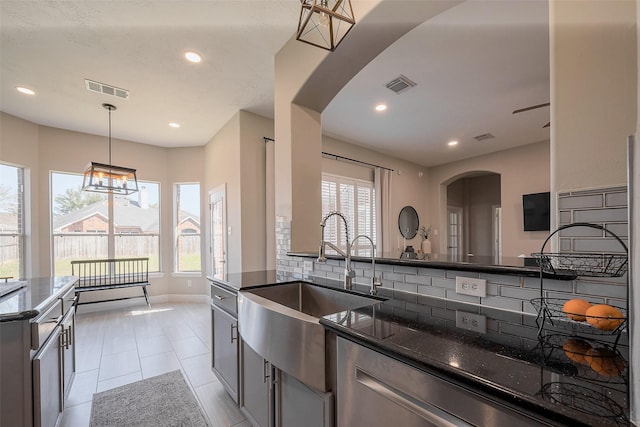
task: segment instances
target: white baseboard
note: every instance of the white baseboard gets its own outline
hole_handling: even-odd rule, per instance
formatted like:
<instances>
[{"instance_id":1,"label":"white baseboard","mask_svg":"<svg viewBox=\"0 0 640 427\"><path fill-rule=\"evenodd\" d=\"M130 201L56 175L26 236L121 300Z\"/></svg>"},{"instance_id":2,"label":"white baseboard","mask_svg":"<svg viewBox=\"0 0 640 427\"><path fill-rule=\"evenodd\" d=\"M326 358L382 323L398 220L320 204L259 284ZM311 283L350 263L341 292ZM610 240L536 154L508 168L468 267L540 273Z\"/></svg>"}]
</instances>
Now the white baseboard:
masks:
<instances>
[{"instance_id":1,"label":"white baseboard","mask_svg":"<svg viewBox=\"0 0 640 427\"><path fill-rule=\"evenodd\" d=\"M107 301L98 303L78 305L76 310L78 314L125 309L138 307L144 310L147 306L144 298L135 298L131 299L112 301ZM171 302L184 303L209 303L209 295L181 294L163 294L163 295L149 296L151 305Z\"/></svg>"}]
</instances>

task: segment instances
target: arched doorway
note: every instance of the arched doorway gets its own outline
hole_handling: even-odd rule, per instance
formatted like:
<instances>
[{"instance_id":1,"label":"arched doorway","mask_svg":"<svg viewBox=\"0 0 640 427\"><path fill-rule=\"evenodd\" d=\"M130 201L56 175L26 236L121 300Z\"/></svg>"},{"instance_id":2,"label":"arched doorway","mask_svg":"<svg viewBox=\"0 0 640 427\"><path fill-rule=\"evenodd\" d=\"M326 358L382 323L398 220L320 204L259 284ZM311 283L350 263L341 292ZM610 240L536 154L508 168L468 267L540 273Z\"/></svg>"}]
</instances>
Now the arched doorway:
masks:
<instances>
[{"instance_id":1,"label":"arched doorway","mask_svg":"<svg viewBox=\"0 0 640 427\"><path fill-rule=\"evenodd\" d=\"M488 257L500 257L502 250L501 225L501 175L496 173L483 171L473 171L456 177L446 183L447 229L447 252L452 258L459 259L470 256Z\"/></svg>"}]
</instances>

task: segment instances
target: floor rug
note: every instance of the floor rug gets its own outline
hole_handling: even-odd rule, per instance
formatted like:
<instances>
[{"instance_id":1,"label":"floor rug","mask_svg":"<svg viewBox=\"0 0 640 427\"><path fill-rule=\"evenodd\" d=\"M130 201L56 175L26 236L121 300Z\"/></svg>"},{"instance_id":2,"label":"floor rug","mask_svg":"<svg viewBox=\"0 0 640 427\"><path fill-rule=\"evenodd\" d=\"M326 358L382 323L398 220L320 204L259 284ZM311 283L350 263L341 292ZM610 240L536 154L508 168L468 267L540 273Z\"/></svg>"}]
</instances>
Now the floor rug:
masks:
<instances>
[{"instance_id":1,"label":"floor rug","mask_svg":"<svg viewBox=\"0 0 640 427\"><path fill-rule=\"evenodd\" d=\"M185 427L204 427L208 425L196 398L186 382L180 370L171 372L94 394L92 404L90 423L90 427L114 427L129 426L144 427L148 426Z\"/></svg>"}]
</instances>

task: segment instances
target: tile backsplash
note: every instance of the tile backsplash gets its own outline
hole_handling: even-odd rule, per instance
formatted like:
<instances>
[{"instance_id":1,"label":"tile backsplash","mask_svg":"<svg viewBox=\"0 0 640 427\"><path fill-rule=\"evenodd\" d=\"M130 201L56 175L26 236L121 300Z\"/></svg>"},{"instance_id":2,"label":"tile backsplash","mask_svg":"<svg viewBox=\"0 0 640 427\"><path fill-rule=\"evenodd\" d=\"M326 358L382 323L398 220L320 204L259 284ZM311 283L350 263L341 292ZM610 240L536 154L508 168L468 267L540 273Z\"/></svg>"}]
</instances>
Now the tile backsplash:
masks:
<instances>
[{"instance_id":1,"label":"tile backsplash","mask_svg":"<svg viewBox=\"0 0 640 427\"><path fill-rule=\"evenodd\" d=\"M376 274L381 280L383 287L413 294L429 296L518 312L536 313L529 300L542 296L540 278L484 273L382 264L376 263ZM558 195L558 216L560 225L576 222L588 222L600 225L620 236L625 245L628 239L627 204L627 187L614 187L596 190L562 193ZM543 297L550 298L569 299L579 297L595 303L605 303L625 308L627 303L627 274L621 277L607 278L581 276L571 281L543 279ZM344 261L331 259L324 263L318 263L314 258L289 256L290 244L290 222L285 218L278 217L276 227L277 253L277 269L294 273L302 276L307 275L342 280L344 272ZM606 232L585 227L573 227L559 232L559 242L560 252L596 253L611 252L624 253L624 249L614 237L605 236ZM455 290L456 276L484 279L487 284L487 296L483 298L458 294ZM372 274L371 263L354 262L353 267L356 273L355 283L369 285ZM305 272L303 262L313 260L313 272Z\"/></svg>"}]
</instances>

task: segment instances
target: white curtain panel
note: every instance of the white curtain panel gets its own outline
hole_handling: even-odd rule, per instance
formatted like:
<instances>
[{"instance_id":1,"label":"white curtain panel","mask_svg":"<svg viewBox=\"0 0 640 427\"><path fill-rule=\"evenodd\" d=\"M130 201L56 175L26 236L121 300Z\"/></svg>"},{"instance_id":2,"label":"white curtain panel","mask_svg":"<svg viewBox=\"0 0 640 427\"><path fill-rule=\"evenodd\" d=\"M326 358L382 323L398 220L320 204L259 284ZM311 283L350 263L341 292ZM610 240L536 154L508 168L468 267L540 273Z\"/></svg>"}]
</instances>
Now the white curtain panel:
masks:
<instances>
[{"instance_id":1,"label":"white curtain panel","mask_svg":"<svg viewBox=\"0 0 640 427\"><path fill-rule=\"evenodd\" d=\"M390 226L393 222L391 215L391 197L392 171L381 167L376 167L374 173L374 181L378 204L376 205L377 213L377 226L376 234L378 237L376 252L376 256L382 256L386 253L391 251L392 247L390 242L391 230Z\"/></svg>"}]
</instances>

